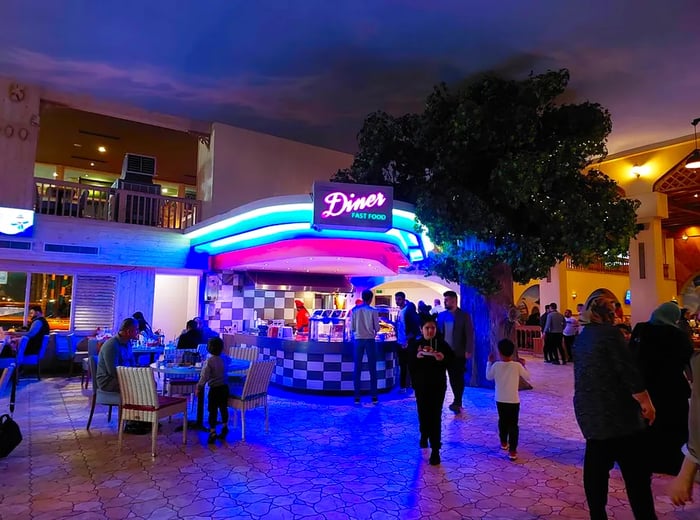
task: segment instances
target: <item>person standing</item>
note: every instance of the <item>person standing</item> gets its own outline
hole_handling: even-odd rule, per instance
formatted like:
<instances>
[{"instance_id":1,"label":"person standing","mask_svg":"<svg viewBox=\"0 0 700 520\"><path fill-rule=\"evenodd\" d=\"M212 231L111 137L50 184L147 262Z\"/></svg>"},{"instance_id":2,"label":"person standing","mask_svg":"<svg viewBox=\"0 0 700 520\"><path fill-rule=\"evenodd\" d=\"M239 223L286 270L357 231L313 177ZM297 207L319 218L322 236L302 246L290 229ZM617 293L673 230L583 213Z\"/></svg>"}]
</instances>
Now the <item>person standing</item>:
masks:
<instances>
[{"instance_id":1,"label":"person standing","mask_svg":"<svg viewBox=\"0 0 700 520\"><path fill-rule=\"evenodd\" d=\"M565 324L563 331L563 336L567 358L566 361L571 362L573 361L573 355L572 350L573 344L578 333L578 322L577 318L573 317L571 309L567 309L564 314Z\"/></svg>"},{"instance_id":2,"label":"person standing","mask_svg":"<svg viewBox=\"0 0 700 520\"><path fill-rule=\"evenodd\" d=\"M116 370L116 366L133 366L134 362L131 350L131 342L137 339L139 334L139 324L137 320L133 318L127 318L122 321L117 335L113 336L104 343L99 352L96 370L96 381L99 389L110 392L119 392L119 385Z\"/></svg>"},{"instance_id":3,"label":"person standing","mask_svg":"<svg viewBox=\"0 0 700 520\"><path fill-rule=\"evenodd\" d=\"M592 520L607 519L606 507L607 503L609 473L616 461L623 477L629 502L636 519L656 519L651 483L651 473L645 439L646 419L651 425L655 418L655 409L631 353L619 331L614 326L614 300L597 290L590 296L586 306L588 323L574 343L574 409L577 422L586 441L583 472L584 489Z\"/></svg>"},{"instance_id":4,"label":"person standing","mask_svg":"<svg viewBox=\"0 0 700 520\"><path fill-rule=\"evenodd\" d=\"M407 300L404 292L400 291L395 294L395 301L400 310L397 317L396 327L397 341L397 354L399 370L400 393L406 393L408 385L408 346L409 342L420 334L421 330L419 317L414 304Z\"/></svg>"},{"instance_id":5,"label":"person standing","mask_svg":"<svg viewBox=\"0 0 700 520\"><path fill-rule=\"evenodd\" d=\"M444 296L444 305L446 310L440 313L437 318L437 328L454 353L454 358L448 365L447 370L454 400L448 408L456 414L462 413L462 400L465 383L466 360L471 358L474 346L474 333L472 321L470 315L458 307L457 293L453 291L445 291Z\"/></svg>"},{"instance_id":6,"label":"person standing","mask_svg":"<svg viewBox=\"0 0 700 520\"><path fill-rule=\"evenodd\" d=\"M40 352L43 340L46 335L50 333L50 328L48 322L44 316L41 307L38 305L32 305L29 309L30 325L29 329L25 336L29 338L25 351L25 355L35 355Z\"/></svg>"},{"instance_id":7,"label":"person standing","mask_svg":"<svg viewBox=\"0 0 700 520\"><path fill-rule=\"evenodd\" d=\"M208 339L207 348L209 355L202 367L197 387L197 395L201 394L204 390L205 385L209 384L208 402L209 430L208 443L214 443L217 437L216 429L218 413L220 412L223 426L219 437L224 439L228 433L228 421L229 417L228 404L229 388L226 381L226 363L222 357L224 346L223 340L217 337Z\"/></svg>"},{"instance_id":8,"label":"person standing","mask_svg":"<svg viewBox=\"0 0 700 520\"><path fill-rule=\"evenodd\" d=\"M688 442L688 420L690 389L685 373L693 351L691 340L677 325L681 310L675 302L665 302L653 311L648 322L639 323L634 327L629 344L647 389L656 409L656 421L648 428L649 445L654 447L649 452L653 472L674 475L678 474L684 458L682 447Z\"/></svg>"},{"instance_id":9,"label":"person standing","mask_svg":"<svg viewBox=\"0 0 700 520\"><path fill-rule=\"evenodd\" d=\"M559 357L561 353L562 364L566 365L566 358L563 346L563 332L565 324L564 316L558 312L556 303L549 304L550 311L547 315L545 326L543 331L544 341L545 358L547 357L546 353L549 352L549 358L551 363L558 365L560 364Z\"/></svg>"},{"instance_id":10,"label":"person standing","mask_svg":"<svg viewBox=\"0 0 700 520\"><path fill-rule=\"evenodd\" d=\"M420 448L427 448L430 442L431 452L429 461L430 465L438 465L441 461L439 451L441 447L441 425L442 411L447 387L446 370L454 356L453 351L445 341L437 335L437 329L436 318L431 316L426 319L421 328L422 336L410 342L409 351L409 365L414 386L420 431Z\"/></svg>"},{"instance_id":11,"label":"person standing","mask_svg":"<svg viewBox=\"0 0 700 520\"><path fill-rule=\"evenodd\" d=\"M495 396L498 413L498 427L501 449L508 451L510 460L516 460L519 437L519 428L518 424L520 407L519 390L520 377L529 380L530 375L522 358L514 360L515 346L509 339L502 339L497 346L502 361L496 361L493 353L489 354L486 370L486 379L495 381Z\"/></svg>"},{"instance_id":12,"label":"person standing","mask_svg":"<svg viewBox=\"0 0 700 520\"><path fill-rule=\"evenodd\" d=\"M352 309L351 326L354 342L354 400L355 404L360 404L362 361L366 352L370 377L370 391L374 405L378 402L377 377L377 355L375 338L380 329L377 311L370 305L374 296L371 290L365 289L362 293L362 304L358 305Z\"/></svg>"},{"instance_id":13,"label":"person standing","mask_svg":"<svg viewBox=\"0 0 700 520\"><path fill-rule=\"evenodd\" d=\"M431 314L436 316L441 312L445 310L440 299L436 298L435 300L434 298L434 303L431 309Z\"/></svg>"}]
</instances>

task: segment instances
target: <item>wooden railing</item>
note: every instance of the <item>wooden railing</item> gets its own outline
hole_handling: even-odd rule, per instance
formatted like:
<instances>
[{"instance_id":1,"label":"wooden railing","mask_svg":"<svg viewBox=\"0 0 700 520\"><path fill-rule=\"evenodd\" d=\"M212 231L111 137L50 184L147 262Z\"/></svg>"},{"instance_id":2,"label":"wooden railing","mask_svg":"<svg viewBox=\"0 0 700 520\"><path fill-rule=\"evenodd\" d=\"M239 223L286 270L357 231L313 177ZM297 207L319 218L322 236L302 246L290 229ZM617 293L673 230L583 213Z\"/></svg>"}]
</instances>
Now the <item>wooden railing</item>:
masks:
<instances>
[{"instance_id":1,"label":"wooden railing","mask_svg":"<svg viewBox=\"0 0 700 520\"><path fill-rule=\"evenodd\" d=\"M540 326L516 325L516 345L519 350L523 350L530 351L535 354L541 354L542 346L542 335Z\"/></svg>"},{"instance_id":2,"label":"wooden railing","mask_svg":"<svg viewBox=\"0 0 700 520\"><path fill-rule=\"evenodd\" d=\"M622 273L629 273L629 260L626 258L621 258L613 262L597 262L584 266L576 265L570 258L566 258L566 269L571 270L594 271L599 272Z\"/></svg>"},{"instance_id":3,"label":"wooden railing","mask_svg":"<svg viewBox=\"0 0 700 520\"><path fill-rule=\"evenodd\" d=\"M200 201L104 187L97 187L63 181L41 179L35 178L35 211L42 214L109 221L150 226L168 229L184 229L197 223L201 216L201 205Z\"/></svg>"}]
</instances>

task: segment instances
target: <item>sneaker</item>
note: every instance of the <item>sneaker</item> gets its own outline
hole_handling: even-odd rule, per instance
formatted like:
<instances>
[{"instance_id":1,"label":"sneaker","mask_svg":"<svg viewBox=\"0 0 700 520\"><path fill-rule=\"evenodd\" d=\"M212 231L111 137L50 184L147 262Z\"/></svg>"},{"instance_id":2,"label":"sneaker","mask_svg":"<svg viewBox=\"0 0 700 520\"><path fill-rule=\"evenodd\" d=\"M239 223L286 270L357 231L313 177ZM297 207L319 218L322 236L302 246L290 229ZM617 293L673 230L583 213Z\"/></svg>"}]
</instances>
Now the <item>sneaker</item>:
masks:
<instances>
[{"instance_id":1,"label":"sneaker","mask_svg":"<svg viewBox=\"0 0 700 520\"><path fill-rule=\"evenodd\" d=\"M422 448L428 448L428 438L424 436L421 436L419 445L421 449Z\"/></svg>"},{"instance_id":2,"label":"sneaker","mask_svg":"<svg viewBox=\"0 0 700 520\"><path fill-rule=\"evenodd\" d=\"M372 404L378 404L378 397L372 397Z\"/></svg>"},{"instance_id":3,"label":"sneaker","mask_svg":"<svg viewBox=\"0 0 700 520\"><path fill-rule=\"evenodd\" d=\"M518 455L516 451L510 451L508 455L508 457L511 461L515 461L518 457Z\"/></svg>"},{"instance_id":4,"label":"sneaker","mask_svg":"<svg viewBox=\"0 0 700 520\"><path fill-rule=\"evenodd\" d=\"M501 443L501 447L500 445L501 450L507 451L509 450L509 446L508 443Z\"/></svg>"},{"instance_id":5,"label":"sneaker","mask_svg":"<svg viewBox=\"0 0 700 520\"><path fill-rule=\"evenodd\" d=\"M429 460L429 464L432 465L439 465L441 462L439 451L435 449L433 449L430 456Z\"/></svg>"},{"instance_id":6,"label":"sneaker","mask_svg":"<svg viewBox=\"0 0 700 520\"><path fill-rule=\"evenodd\" d=\"M456 415L457 414L461 413L462 409L461 405L456 405L458 404L454 403L450 405L449 406L449 410L453 411Z\"/></svg>"}]
</instances>

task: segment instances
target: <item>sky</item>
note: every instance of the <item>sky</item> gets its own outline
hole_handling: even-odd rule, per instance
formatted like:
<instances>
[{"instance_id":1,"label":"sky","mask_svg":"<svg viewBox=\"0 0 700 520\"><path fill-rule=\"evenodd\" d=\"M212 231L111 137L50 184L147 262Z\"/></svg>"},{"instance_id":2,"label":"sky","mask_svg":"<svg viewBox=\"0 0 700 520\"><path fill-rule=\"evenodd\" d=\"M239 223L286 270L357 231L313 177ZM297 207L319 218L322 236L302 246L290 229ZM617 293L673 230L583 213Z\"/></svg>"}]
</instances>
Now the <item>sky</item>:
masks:
<instances>
[{"instance_id":1,"label":"sky","mask_svg":"<svg viewBox=\"0 0 700 520\"><path fill-rule=\"evenodd\" d=\"M610 110L614 125L608 148L615 152L693 133L690 121L700 115L700 73L694 64L700 54L700 41L695 24L700 17L700 2L689 0L587 0L256 0L60 0L3 0L0 18L0 75L53 88L203 121L216 121L352 153L365 116L380 109L396 115L419 111L435 83L454 83L489 70L513 79L564 67L571 71L570 97L573 101L596 101Z\"/></svg>"}]
</instances>

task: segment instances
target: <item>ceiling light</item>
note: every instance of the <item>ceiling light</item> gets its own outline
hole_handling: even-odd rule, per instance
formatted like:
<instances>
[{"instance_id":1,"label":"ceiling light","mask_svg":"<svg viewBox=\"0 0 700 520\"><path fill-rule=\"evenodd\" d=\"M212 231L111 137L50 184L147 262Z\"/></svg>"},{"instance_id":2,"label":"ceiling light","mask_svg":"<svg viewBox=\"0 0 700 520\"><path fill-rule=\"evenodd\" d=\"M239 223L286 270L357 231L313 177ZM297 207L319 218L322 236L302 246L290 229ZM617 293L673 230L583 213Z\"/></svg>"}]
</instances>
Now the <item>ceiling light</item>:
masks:
<instances>
[{"instance_id":1,"label":"ceiling light","mask_svg":"<svg viewBox=\"0 0 700 520\"><path fill-rule=\"evenodd\" d=\"M687 234L683 233L681 237L682 240L687 241L689 237L688 236Z\"/></svg>"},{"instance_id":2,"label":"ceiling light","mask_svg":"<svg viewBox=\"0 0 700 520\"><path fill-rule=\"evenodd\" d=\"M73 146L77 148L83 147L82 146L82 145L78 143L74 143Z\"/></svg>"},{"instance_id":3,"label":"ceiling light","mask_svg":"<svg viewBox=\"0 0 700 520\"><path fill-rule=\"evenodd\" d=\"M698 193L695 193L694 196L696 198L698 198Z\"/></svg>"},{"instance_id":4,"label":"ceiling light","mask_svg":"<svg viewBox=\"0 0 700 520\"><path fill-rule=\"evenodd\" d=\"M95 164L94 162L90 162L90 166L93 166L94 168Z\"/></svg>"},{"instance_id":5,"label":"ceiling light","mask_svg":"<svg viewBox=\"0 0 700 520\"><path fill-rule=\"evenodd\" d=\"M700 122L700 118L695 118L691 123L694 128L694 150L688 158L686 162L685 167L691 169L696 169L700 168L700 151L697 145L697 126Z\"/></svg>"},{"instance_id":6,"label":"ceiling light","mask_svg":"<svg viewBox=\"0 0 700 520\"><path fill-rule=\"evenodd\" d=\"M102 153L106 153L107 149L105 148L107 147L101 146L98 147L98 152Z\"/></svg>"}]
</instances>

